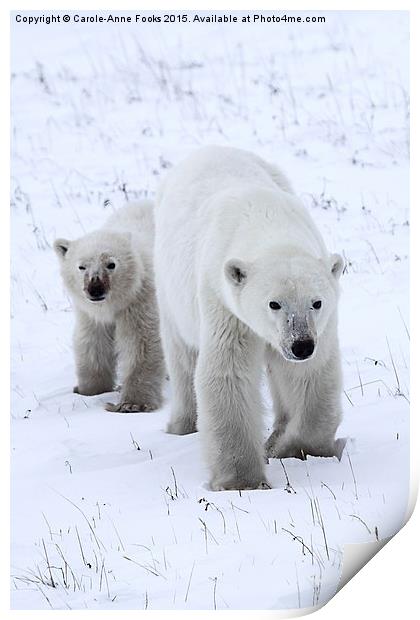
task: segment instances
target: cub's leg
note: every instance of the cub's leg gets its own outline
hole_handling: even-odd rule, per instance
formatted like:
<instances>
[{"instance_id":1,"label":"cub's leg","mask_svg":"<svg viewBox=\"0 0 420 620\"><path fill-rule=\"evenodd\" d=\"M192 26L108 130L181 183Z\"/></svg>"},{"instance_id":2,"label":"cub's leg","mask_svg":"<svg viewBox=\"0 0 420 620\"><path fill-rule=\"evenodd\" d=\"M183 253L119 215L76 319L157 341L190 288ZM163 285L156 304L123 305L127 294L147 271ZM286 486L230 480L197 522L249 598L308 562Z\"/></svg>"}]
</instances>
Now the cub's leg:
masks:
<instances>
[{"instance_id":1,"label":"cub's leg","mask_svg":"<svg viewBox=\"0 0 420 620\"><path fill-rule=\"evenodd\" d=\"M116 363L114 336L114 325L98 323L79 310L76 314L76 324L74 334L74 347L78 385L74 388L74 392L85 395L94 395L112 391L114 387Z\"/></svg>"},{"instance_id":2,"label":"cub's leg","mask_svg":"<svg viewBox=\"0 0 420 620\"><path fill-rule=\"evenodd\" d=\"M115 335L117 354L121 369L122 383L120 398L120 402L116 405L108 403L106 407L108 411L132 412L151 411L159 408L163 404L162 391L164 376L164 364L159 332L159 322L153 287L145 283L138 295L138 299L126 309L117 314Z\"/></svg>"},{"instance_id":3,"label":"cub's leg","mask_svg":"<svg viewBox=\"0 0 420 620\"><path fill-rule=\"evenodd\" d=\"M287 379L276 374L275 379L280 387L281 392L290 409L291 415L285 431L271 442L266 444L268 457L281 458L293 457L304 458L308 455L328 457L335 456L340 459L344 445L342 440L335 440L335 435L341 420L341 373L338 361L333 355L320 371L316 373L309 373L294 378L288 373Z\"/></svg>"},{"instance_id":4,"label":"cub's leg","mask_svg":"<svg viewBox=\"0 0 420 620\"><path fill-rule=\"evenodd\" d=\"M167 433L182 435L197 432L197 408L194 384L194 378L197 356L196 351L190 348L184 343L170 320L162 312L161 317L161 330L166 361L171 383L171 414L167 429Z\"/></svg>"},{"instance_id":5,"label":"cub's leg","mask_svg":"<svg viewBox=\"0 0 420 620\"><path fill-rule=\"evenodd\" d=\"M198 409L198 424L211 474L211 490L248 489L262 488L267 485L264 470L264 459L262 439L262 400L260 394L260 384L263 361L263 344L249 329L221 305L216 306L210 302L201 304L201 314L202 320L200 346L195 381Z\"/></svg>"}]
</instances>

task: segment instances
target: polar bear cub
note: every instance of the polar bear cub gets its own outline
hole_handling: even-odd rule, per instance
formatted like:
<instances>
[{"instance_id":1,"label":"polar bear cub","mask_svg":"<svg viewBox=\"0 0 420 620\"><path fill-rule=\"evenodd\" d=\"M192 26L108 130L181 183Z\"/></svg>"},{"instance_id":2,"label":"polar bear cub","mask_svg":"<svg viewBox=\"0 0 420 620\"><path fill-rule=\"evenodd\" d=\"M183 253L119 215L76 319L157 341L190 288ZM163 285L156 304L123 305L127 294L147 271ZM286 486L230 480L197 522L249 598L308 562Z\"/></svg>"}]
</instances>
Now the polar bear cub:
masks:
<instances>
[{"instance_id":1,"label":"polar bear cub","mask_svg":"<svg viewBox=\"0 0 420 620\"><path fill-rule=\"evenodd\" d=\"M195 432L197 421L211 475L212 490L261 488L266 485L264 465L266 459L262 438L262 405L260 386L263 370L267 368L275 413L274 429L266 444L266 455L279 458L310 455L332 456L338 451L335 434L341 418L341 375L337 328L338 281L343 269L343 260L338 254L329 254L313 221L280 170L248 152L226 147L205 147L170 171L158 193L156 209L155 270L164 351L172 385L173 402L168 432L178 434Z\"/></svg>"},{"instance_id":2,"label":"polar bear cub","mask_svg":"<svg viewBox=\"0 0 420 620\"><path fill-rule=\"evenodd\" d=\"M105 407L110 411L132 412L153 410L161 407L164 372L163 354L159 334L159 322L153 272L153 250L154 228L153 203L149 201L131 203L115 212L102 228L73 241L58 238L53 245L59 258L63 281L72 300L76 317L74 336L74 350L78 381L74 391L87 396L112 391L115 387L117 363L121 366L122 385L120 401L116 406L110 403Z\"/></svg>"}]
</instances>

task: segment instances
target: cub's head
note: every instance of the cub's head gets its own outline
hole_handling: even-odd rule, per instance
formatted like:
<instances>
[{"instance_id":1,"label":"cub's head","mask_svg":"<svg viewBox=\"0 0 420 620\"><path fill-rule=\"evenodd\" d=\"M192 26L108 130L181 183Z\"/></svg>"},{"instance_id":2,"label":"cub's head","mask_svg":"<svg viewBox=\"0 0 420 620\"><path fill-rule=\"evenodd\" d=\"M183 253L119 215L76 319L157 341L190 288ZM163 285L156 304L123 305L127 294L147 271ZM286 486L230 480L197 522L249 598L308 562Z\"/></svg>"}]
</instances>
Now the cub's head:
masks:
<instances>
[{"instance_id":1,"label":"cub's head","mask_svg":"<svg viewBox=\"0 0 420 620\"><path fill-rule=\"evenodd\" d=\"M130 303L133 294L138 288L143 275L141 266L131 250L131 233L115 233L98 231L89 234L77 240L71 241L64 239L57 239L54 243L54 249L60 260L61 272L67 290L76 303L90 313L102 308L120 309Z\"/></svg>"},{"instance_id":2,"label":"cub's head","mask_svg":"<svg viewBox=\"0 0 420 620\"><path fill-rule=\"evenodd\" d=\"M336 315L339 291L338 282L344 267L343 259L337 254L333 254L327 259L316 259L308 255L295 256L291 253L275 257L267 256L250 263L234 259L228 260L224 265L225 291L229 308L257 334L279 351L286 360L293 362L303 362L315 356L318 344L328 325Z\"/></svg>"}]
</instances>

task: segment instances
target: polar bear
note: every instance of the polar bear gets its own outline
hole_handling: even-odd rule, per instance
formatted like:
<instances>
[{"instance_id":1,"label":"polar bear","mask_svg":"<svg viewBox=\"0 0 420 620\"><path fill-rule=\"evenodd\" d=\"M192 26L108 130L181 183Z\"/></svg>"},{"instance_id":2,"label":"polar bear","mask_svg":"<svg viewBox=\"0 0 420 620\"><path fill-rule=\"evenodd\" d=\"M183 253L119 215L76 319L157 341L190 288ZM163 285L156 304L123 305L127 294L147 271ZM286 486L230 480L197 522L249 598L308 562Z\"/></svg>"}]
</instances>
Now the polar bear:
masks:
<instances>
[{"instance_id":1,"label":"polar bear","mask_svg":"<svg viewBox=\"0 0 420 620\"><path fill-rule=\"evenodd\" d=\"M121 368L122 384L120 402L116 405L108 403L106 409L110 411L128 412L153 410L161 407L164 372L163 354L159 334L159 322L153 272L153 247L154 229L153 202L146 201L131 203L115 212L107 221L103 227L76 240L57 239L53 246L60 260L61 273L66 288L72 300L76 316L74 346L78 383L74 391L87 396L112 391L115 385L117 362Z\"/></svg>"},{"instance_id":2,"label":"polar bear","mask_svg":"<svg viewBox=\"0 0 420 620\"><path fill-rule=\"evenodd\" d=\"M168 432L178 434L194 433L197 421L211 475L210 486L213 490L264 488L267 484L264 469L266 459L262 437L262 401L260 386L263 370L267 367L275 414L274 430L266 445L266 455L279 458L312 455L332 456L337 452L335 434L341 418L341 375L337 328L338 281L343 269L343 260L338 254L329 254L313 221L281 171L251 153L232 148L214 146L201 149L169 172L158 192L156 209L155 272L164 351L172 386L173 402Z\"/></svg>"}]
</instances>

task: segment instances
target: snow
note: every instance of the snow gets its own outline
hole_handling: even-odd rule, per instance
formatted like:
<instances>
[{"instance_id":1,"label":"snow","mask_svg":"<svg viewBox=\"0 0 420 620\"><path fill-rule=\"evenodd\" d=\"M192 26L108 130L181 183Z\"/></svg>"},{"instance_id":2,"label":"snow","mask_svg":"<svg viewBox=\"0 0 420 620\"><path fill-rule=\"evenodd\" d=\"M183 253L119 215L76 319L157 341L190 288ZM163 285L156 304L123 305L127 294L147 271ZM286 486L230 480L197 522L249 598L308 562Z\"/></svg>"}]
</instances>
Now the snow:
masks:
<instances>
[{"instance_id":1,"label":"snow","mask_svg":"<svg viewBox=\"0 0 420 620\"><path fill-rule=\"evenodd\" d=\"M326 24L94 24L12 25L12 607L16 609L274 609L307 607L330 600L339 584L345 543L377 540L397 532L405 517L409 485L408 148L408 16L402 12L326 13ZM215 493L208 490L198 434L181 437L165 434L170 392L165 408L158 412L120 415L106 412L103 404L116 395L85 397L71 393L75 381L71 342L73 318L70 304L61 284L51 242L58 236L75 237L93 229L126 200L152 195L165 170L201 144L228 144L249 149L282 166L319 225L330 250L342 252L347 259L340 304L340 333L344 374L344 419L338 436L348 438L342 459L271 460L266 470L273 490ZM273 420L265 418L266 436Z\"/></svg>"}]
</instances>

